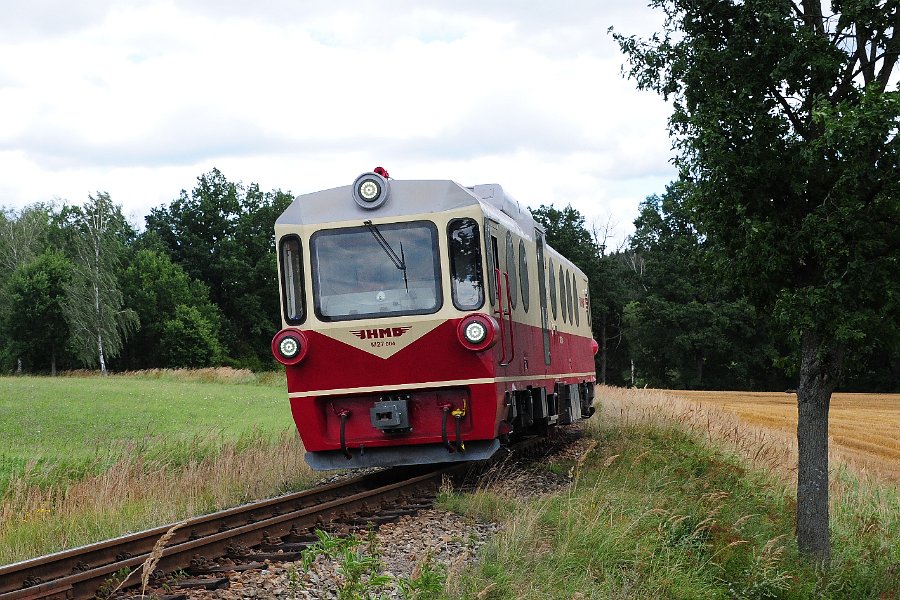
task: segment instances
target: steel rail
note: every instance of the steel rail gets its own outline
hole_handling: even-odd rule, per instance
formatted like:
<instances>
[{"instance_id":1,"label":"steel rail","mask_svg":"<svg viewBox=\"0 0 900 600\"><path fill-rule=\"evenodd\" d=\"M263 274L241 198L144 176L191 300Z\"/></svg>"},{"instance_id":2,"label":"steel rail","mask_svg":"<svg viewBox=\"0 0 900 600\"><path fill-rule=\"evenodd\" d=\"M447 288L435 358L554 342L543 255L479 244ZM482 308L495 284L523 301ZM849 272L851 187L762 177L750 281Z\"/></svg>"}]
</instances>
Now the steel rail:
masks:
<instances>
[{"instance_id":1,"label":"steel rail","mask_svg":"<svg viewBox=\"0 0 900 600\"><path fill-rule=\"evenodd\" d=\"M172 528L172 524L0 567L0 600L23 600L33 598L63 598L84 597L77 592L87 588L100 578L98 585L121 569L138 567L146 560L158 540ZM406 468L377 472L287 495L244 505L186 520L175 532L169 542L169 548L198 541L219 533L222 539L229 539L229 532L238 530L242 525L251 527L285 515L295 515L304 511L320 511L340 503L340 498L349 499L384 488L386 484L401 482L416 474L421 474L423 470ZM85 597L94 597L95 588ZM187 565L172 567L177 569Z\"/></svg>"},{"instance_id":2,"label":"steel rail","mask_svg":"<svg viewBox=\"0 0 900 600\"><path fill-rule=\"evenodd\" d=\"M268 538L296 534L357 514L391 510L390 502L407 500L423 489L436 490L446 476L458 476L490 464L490 460L478 463L467 462L394 468L283 496L244 505L186 520L179 524L164 526L0 567L0 600L20 600L55 599L76 600L94 598L101 586L117 585L124 581L123 588L140 584L142 567L151 555L159 539L175 528L165 547L155 553L158 560L155 568L165 573L190 568L195 557L216 558L226 556L232 548L258 546ZM514 451L526 451L545 439L536 437L523 440L509 448Z\"/></svg>"}]
</instances>

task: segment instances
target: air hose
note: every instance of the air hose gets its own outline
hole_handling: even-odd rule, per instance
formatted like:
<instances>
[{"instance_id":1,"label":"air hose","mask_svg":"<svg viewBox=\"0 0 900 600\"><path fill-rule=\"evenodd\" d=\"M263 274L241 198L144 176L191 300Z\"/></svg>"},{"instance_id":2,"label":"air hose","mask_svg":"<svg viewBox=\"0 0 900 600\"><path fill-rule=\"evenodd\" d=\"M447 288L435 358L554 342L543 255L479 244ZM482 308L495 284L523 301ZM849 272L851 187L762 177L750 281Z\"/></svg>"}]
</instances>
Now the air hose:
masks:
<instances>
[{"instance_id":1,"label":"air hose","mask_svg":"<svg viewBox=\"0 0 900 600\"><path fill-rule=\"evenodd\" d=\"M341 449L345 456L348 460L352 459L352 454L346 446L345 437L345 429L346 423L351 413L347 410L343 410L339 412L340 420L340 439Z\"/></svg>"},{"instance_id":2,"label":"air hose","mask_svg":"<svg viewBox=\"0 0 900 600\"><path fill-rule=\"evenodd\" d=\"M452 453L455 449L450 443L447 433L447 421L451 406L449 405L444 405L441 407L442 411L442 426L441 424L442 438L443 442L448 451Z\"/></svg>"},{"instance_id":3,"label":"air hose","mask_svg":"<svg viewBox=\"0 0 900 600\"><path fill-rule=\"evenodd\" d=\"M465 447L461 437L461 420L465 414L465 410L454 410L452 413L455 419L456 447L456 451L461 452L465 452Z\"/></svg>"}]
</instances>

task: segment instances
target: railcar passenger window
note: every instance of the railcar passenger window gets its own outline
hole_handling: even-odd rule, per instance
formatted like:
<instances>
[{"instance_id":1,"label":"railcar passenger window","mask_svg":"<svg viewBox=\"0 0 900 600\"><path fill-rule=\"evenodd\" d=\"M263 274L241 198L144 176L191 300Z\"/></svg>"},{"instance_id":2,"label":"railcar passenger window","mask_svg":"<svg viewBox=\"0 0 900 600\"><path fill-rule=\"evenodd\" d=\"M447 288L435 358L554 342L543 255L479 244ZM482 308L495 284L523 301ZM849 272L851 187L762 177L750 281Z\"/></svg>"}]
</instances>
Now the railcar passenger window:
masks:
<instances>
[{"instance_id":1,"label":"railcar passenger window","mask_svg":"<svg viewBox=\"0 0 900 600\"><path fill-rule=\"evenodd\" d=\"M292 325L297 325L303 322L305 318L304 309L303 286L303 277L300 239L295 236L285 236L281 241L281 253L280 251L283 296L283 309L286 322Z\"/></svg>"},{"instance_id":2,"label":"railcar passenger window","mask_svg":"<svg viewBox=\"0 0 900 600\"><path fill-rule=\"evenodd\" d=\"M432 222L416 221L343 228L318 231L311 237L310 244L316 316L325 321L335 321L419 314L432 314L441 308L442 301L436 227Z\"/></svg>"},{"instance_id":3,"label":"railcar passenger window","mask_svg":"<svg viewBox=\"0 0 900 600\"><path fill-rule=\"evenodd\" d=\"M573 274L573 293L575 294L575 298L573 299L575 312L575 322L576 326L580 326L580 312L582 308L582 300L577 288L578 284L575 276Z\"/></svg>"},{"instance_id":4,"label":"railcar passenger window","mask_svg":"<svg viewBox=\"0 0 900 600\"><path fill-rule=\"evenodd\" d=\"M530 292L527 260L525 244L523 240L519 240L519 278L521 285L522 298L524 311L527 312L529 307L529 296Z\"/></svg>"},{"instance_id":5,"label":"railcar passenger window","mask_svg":"<svg viewBox=\"0 0 900 600\"><path fill-rule=\"evenodd\" d=\"M565 283L565 274L562 266L559 267L559 284L560 288L559 293L560 307L564 324L568 319Z\"/></svg>"},{"instance_id":6,"label":"railcar passenger window","mask_svg":"<svg viewBox=\"0 0 900 600\"><path fill-rule=\"evenodd\" d=\"M511 233L507 231L506 242L506 270L509 276L509 296L512 308L515 308L517 303L518 287L516 275L516 262L514 245Z\"/></svg>"},{"instance_id":7,"label":"railcar passenger window","mask_svg":"<svg viewBox=\"0 0 900 600\"><path fill-rule=\"evenodd\" d=\"M557 296L556 277L552 258L549 262L549 280L550 296L552 315L554 320L558 319L557 304Z\"/></svg>"},{"instance_id":8,"label":"railcar passenger window","mask_svg":"<svg viewBox=\"0 0 900 600\"><path fill-rule=\"evenodd\" d=\"M484 291L482 269L482 260L480 248L480 236L477 222L472 219L464 218L452 220L448 226L448 237L450 261L451 290L454 306L460 310L476 310L484 304Z\"/></svg>"},{"instance_id":9,"label":"railcar passenger window","mask_svg":"<svg viewBox=\"0 0 900 600\"><path fill-rule=\"evenodd\" d=\"M565 286L566 284L566 294L568 310L569 319L570 325L573 321L573 316L574 312L573 307L572 284L571 283L570 272L566 270Z\"/></svg>"}]
</instances>

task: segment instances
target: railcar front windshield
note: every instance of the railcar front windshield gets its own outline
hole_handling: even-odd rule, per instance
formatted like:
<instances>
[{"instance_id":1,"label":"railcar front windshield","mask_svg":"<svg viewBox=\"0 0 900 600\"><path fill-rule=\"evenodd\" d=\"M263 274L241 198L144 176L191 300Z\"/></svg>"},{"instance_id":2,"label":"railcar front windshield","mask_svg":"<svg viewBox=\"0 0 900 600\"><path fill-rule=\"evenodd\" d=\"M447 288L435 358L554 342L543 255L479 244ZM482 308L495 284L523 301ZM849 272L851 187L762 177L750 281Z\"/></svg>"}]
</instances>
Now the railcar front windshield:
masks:
<instances>
[{"instance_id":1,"label":"railcar front windshield","mask_svg":"<svg viewBox=\"0 0 900 600\"><path fill-rule=\"evenodd\" d=\"M323 321L334 321L403 315L428 314L438 311L442 304L440 265L438 255L437 230L433 223L425 221L372 225L318 231L311 237L310 246L312 264L315 313Z\"/></svg>"}]
</instances>

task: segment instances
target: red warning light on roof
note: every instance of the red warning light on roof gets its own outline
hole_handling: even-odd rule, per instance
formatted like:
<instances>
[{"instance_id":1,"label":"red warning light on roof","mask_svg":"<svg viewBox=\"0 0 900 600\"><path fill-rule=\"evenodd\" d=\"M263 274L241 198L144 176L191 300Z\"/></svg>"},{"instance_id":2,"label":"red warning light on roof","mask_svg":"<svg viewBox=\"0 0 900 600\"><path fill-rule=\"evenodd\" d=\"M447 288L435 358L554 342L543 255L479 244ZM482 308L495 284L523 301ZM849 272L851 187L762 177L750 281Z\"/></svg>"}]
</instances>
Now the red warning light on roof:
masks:
<instances>
[{"instance_id":1,"label":"red warning light on roof","mask_svg":"<svg viewBox=\"0 0 900 600\"><path fill-rule=\"evenodd\" d=\"M373 172L379 175L380 175L386 179L389 178L389 174L383 167L379 166L375 168Z\"/></svg>"}]
</instances>

